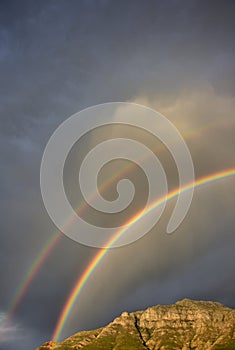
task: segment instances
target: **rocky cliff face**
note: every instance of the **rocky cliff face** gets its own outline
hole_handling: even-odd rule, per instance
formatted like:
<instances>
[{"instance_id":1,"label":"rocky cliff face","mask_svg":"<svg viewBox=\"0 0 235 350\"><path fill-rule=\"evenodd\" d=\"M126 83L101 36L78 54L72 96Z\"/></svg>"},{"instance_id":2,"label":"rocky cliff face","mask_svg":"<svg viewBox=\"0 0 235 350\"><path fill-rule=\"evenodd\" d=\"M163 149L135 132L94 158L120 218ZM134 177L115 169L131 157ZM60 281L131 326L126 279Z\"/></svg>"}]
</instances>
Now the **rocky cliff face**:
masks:
<instances>
[{"instance_id":1,"label":"rocky cliff face","mask_svg":"<svg viewBox=\"0 0 235 350\"><path fill-rule=\"evenodd\" d=\"M37 350L79 350L77 349L92 350L98 349L107 350L125 350L129 349L150 350L161 350L176 349L187 350L191 349L198 350L230 350L235 349L235 310L230 309L218 303L210 302L194 301L185 299L173 305L151 307L144 311L139 311L131 313L124 312L107 326L93 331L80 332L61 343L54 343L50 342L43 345Z\"/></svg>"}]
</instances>

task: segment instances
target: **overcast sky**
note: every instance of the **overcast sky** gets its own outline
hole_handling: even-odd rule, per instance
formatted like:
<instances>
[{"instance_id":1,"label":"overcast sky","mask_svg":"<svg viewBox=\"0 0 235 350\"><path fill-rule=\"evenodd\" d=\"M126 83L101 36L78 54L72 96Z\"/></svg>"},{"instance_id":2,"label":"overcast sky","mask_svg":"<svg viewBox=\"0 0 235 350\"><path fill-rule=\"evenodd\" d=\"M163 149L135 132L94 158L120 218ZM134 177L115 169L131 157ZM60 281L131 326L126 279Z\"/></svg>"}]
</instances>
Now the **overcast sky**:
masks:
<instances>
[{"instance_id":1,"label":"overcast sky","mask_svg":"<svg viewBox=\"0 0 235 350\"><path fill-rule=\"evenodd\" d=\"M72 114L94 104L115 101L137 102L156 109L172 121L185 138L191 152L197 177L235 166L234 158L235 142L235 1L200 1L187 0L157 1L147 0L21 1L1 0L0 5L0 150L1 154L0 209L1 214L0 245L0 322L4 319L13 295L23 276L44 244L57 230L44 208L40 191L40 163L44 148L52 132ZM148 234L133 244L109 251L84 288L63 331L63 338L77 331L102 326L125 310L132 311L160 303L171 303L185 297L218 301L235 308L234 245L234 212L235 204L234 179L227 179L196 190L190 210L183 223L171 237L165 234L171 205L157 226ZM98 250L81 245L61 234L60 240L35 277L7 327L4 340L0 340L0 348L6 350L31 350L50 339L63 305L74 283ZM168 173L175 172L173 161L163 154ZM83 153L89 152L87 140L80 144ZM107 138L107 129L102 135Z\"/></svg>"}]
</instances>

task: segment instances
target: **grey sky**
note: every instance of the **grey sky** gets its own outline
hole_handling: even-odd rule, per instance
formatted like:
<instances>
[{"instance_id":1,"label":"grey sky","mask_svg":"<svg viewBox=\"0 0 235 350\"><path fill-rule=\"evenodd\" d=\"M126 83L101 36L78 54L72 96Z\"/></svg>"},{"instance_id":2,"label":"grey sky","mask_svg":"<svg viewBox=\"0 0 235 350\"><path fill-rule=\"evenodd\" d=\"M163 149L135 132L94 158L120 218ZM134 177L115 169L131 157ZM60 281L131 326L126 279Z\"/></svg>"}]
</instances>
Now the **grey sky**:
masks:
<instances>
[{"instance_id":1,"label":"grey sky","mask_svg":"<svg viewBox=\"0 0 235 350\"><path fill-rule=\"evenodd\" d=\"M40 192L39 175L41 157L48 138L58 125L72 114L88 106L109 101L129 101L138 102L154 108L171 120L185 137L191 151L195 167L196 177L234 166L235 128L235 42L234 1L180 1L109 0L69 1L1 1L0 5L0 150L1 159L0 204L1 215L0 256L0 315L4 314L17 285L41 248L56 230L43 205ZM109 321L125 309L140 309L154 304L173 302L184 297L217 300L235 308L234 291L234 257L232 251L234 244L234 180L227 180L197 191L188 217L170 240L164 235L171 205L157 228L135 244L109 252L84 289L62 336L67 336L80 329L97 327ZM61 235L60 241L38 273L13 317L11 340L2 347L9 350L32 349L49 339L68 293L97 250L80 245ZM173 168L167 155L162 154L169 174ZM86 152L87 143L81 144Z\"/></svg>"}]
</instances>

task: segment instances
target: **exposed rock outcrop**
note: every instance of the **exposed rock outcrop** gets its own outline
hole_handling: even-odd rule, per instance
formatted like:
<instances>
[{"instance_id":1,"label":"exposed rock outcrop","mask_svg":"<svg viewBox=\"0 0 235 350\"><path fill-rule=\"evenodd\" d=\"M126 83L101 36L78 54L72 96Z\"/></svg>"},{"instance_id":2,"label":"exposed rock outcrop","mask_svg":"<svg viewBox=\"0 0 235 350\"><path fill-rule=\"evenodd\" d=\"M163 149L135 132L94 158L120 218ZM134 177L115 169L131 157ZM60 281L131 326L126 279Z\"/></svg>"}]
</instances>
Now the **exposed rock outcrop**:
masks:
<instances>
[{"instance_id":1,"label":"exposed rock outcrop","mask_svg":"<svg viewBox=\"0 0 235 350\"><path fill-rule=\"evenodd\" d=\"M120 350L135 349L142 350L162 350L175 349L188 350L192 349L197 350L230 350L235 349L235 310L223 306L222 304L214 302L194 301L185 299L172 305L164 306L158 305L145 310L131 313L124 312L107 326L93 331L80 332L58 344L50 342L43 345L37 350L76 350L80 349L89 350L95 349Z\"/></svg>"}]
</instances>

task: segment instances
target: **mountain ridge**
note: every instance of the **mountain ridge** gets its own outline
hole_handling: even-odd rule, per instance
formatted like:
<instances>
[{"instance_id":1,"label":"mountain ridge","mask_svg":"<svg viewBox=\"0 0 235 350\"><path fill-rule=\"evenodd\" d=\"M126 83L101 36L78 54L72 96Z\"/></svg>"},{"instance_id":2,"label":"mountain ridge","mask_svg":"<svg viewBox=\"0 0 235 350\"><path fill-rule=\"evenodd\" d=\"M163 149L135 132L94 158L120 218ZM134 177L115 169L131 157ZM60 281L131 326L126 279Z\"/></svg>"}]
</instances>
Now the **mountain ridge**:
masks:
<instances>
[{"instance_id":1,"label":"mountain ridge","mask_svg":"<svg viewBox=\"0 0 235 350\"><path fill-rule=\"evenodd\" d=\"M144 310L129 313L124 312L110 323L108 325L95 330L79 332L63 341L61 343L47 342L36 350L119 350L179 350L235 350L235 310L227 307L217 302L205 301L197 301L188 299L184 299L171 305L158 305L150 307Z\"/></svg>"}]
</instances>

